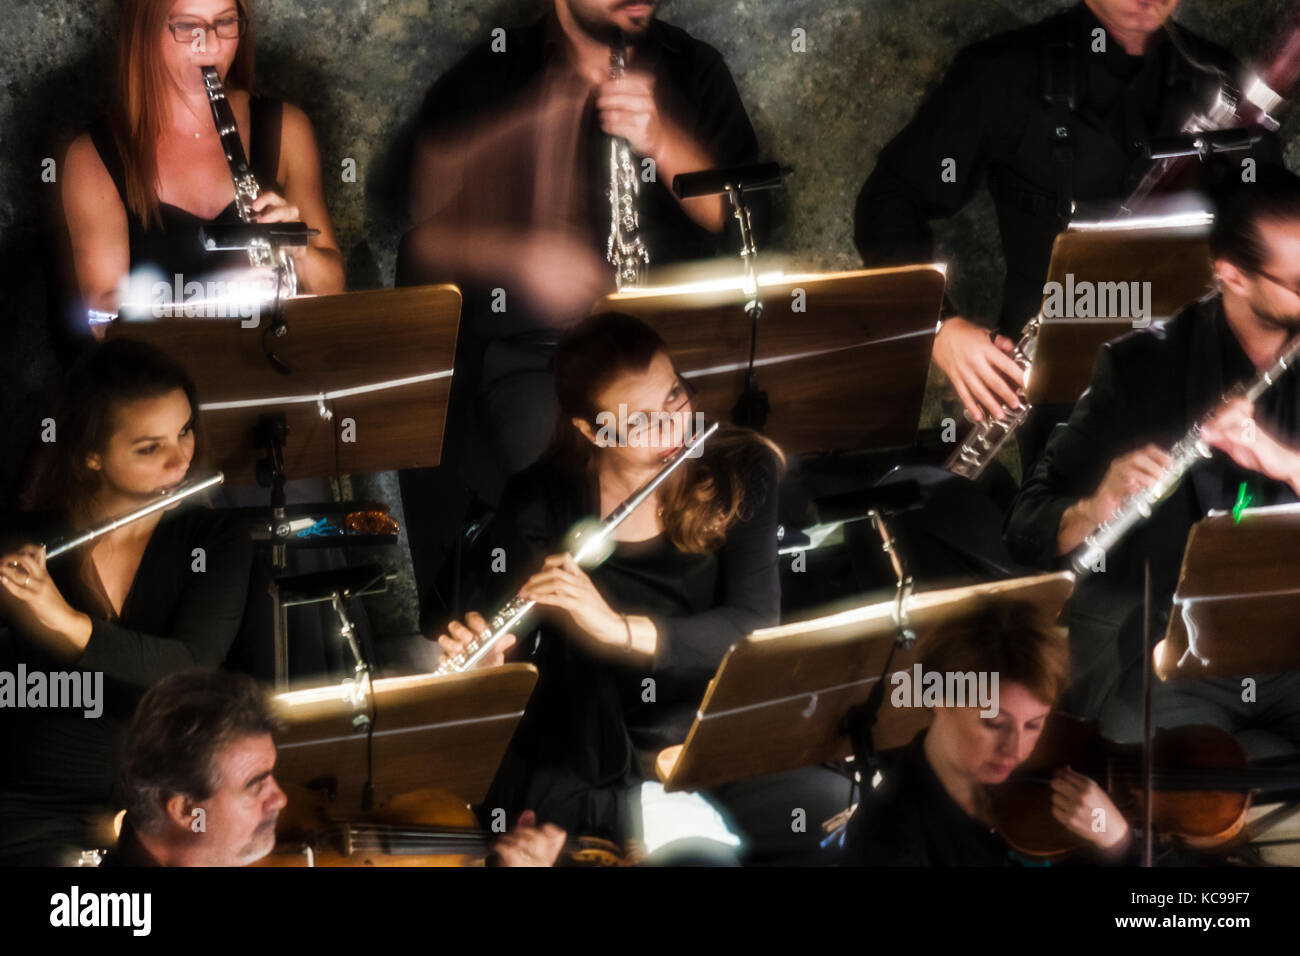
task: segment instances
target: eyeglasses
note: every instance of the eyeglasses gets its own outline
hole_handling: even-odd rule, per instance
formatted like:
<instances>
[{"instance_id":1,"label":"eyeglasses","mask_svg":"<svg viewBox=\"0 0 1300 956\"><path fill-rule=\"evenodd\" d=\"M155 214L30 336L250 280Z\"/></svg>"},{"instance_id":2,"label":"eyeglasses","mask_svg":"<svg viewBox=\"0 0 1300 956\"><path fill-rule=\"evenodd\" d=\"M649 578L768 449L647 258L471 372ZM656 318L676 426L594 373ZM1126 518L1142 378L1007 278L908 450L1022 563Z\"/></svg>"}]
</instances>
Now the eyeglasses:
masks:
<instances>
[{"instance_id":1,"label":"eyeglasses","mask_svg":"<svg viewBox=\"0 0 1300 956\"><path fill-rule=\"evenodd\" d=\"M213 23L196 20L180 20L167 23L167 25L177 43L192 43L199 35L206 37L209 32L214 33L219 39L239 39L246 31L248 20L242 15L222 17Z\"/></svg>"},{"instance_id":2,"label":"eyeglasses","mask_svg":"<svg viewBox=\"0 0 1300 956\"><path fill-rule=\"evenodd\" d=\"M1300 285L1291 284L1289 282L1261 269L1254 269L1253 272L1258 275L1269 280L1295 295L1300 297Z\"/></svg>"},{"instance_id":3,"label":"eyeglasses","mask_svg":"<svg viewBox=\"0 0 1300 956\"><path fill-rule=\"evenodd\" d=\"M624 443L635 447L650 446L658 436L651 434L652 430L666 425L680 429L685 433L689 423L674 422L671 417L676 415L689 404L697 389L690 383L679 376L675 388L669 393L663 409L657 413L649 413L642 411L633 412L627 415L626 434L622 436Z\"/></svg>"}]
</instances>

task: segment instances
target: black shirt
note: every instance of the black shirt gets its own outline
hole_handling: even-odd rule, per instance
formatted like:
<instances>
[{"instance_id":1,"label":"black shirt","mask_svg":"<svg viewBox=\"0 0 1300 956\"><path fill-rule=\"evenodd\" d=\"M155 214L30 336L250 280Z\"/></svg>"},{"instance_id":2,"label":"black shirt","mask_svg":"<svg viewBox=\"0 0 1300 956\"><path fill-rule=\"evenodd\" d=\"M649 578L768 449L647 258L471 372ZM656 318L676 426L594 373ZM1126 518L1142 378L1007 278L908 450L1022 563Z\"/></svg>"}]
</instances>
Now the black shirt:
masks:
<instances>
[{"instance_id":1,"label":"black shirt","mask_svg":"<svg viewBox=\"0 0 1300 956\"><path fill-rule=\"evenodd\" d=\"M485 42L450 69L428 91L417 121L418 130L439 142L478 131L513 112L535 113L548 83L571 74L560 29L552 11L529 26L506 31L503 52L493 52L493 41ZM640 42L628 69L647 70L654 76L656 105L722 167L756 160L758 141L721 53L678 28L655 19ZM474 172L488 181L489 196L465 192L456 213L482 226L490 215L501 220L492 224L522 229L555 227L561 224L533 221L534 191L555 185L538 181L540 157L560 138L560 130L545 130L510 147L493 151ZM671 183L658 178L641 184L637 202L640 234L649 251L651 276L656 265L714 256L721 252L739 255L739 240L729 231L717 236L693 222L671 193ZM602 260L610 227L608 137L601 133L591 97L576 137L580 169L563 171L578 177L579 187L575 224ZM490 310L492 289L502 283L459 283L465 294L465 312L473 330L493 337L538 331L538 320L513 303L503 312ZM766 192L752 197L756 233L766 228ZM632 156L639 171L642 158Z\"/></svg>"},{"instance_id":2,"label":"black shirt","mask_svg":"<svg viewBox=\"0 0 1300 956\"><path fill-rule=\"evenodd\" d=\"M1053 240L1070 216L1062 217L1061 193L1079 204L1079 215L1103 218L1129 196L1149 166L1141 147L1153 136L1176 135L1190 115L1209 106L1218 88L1218 78L1189 66L1162 30L1153 36L1143 57L1129 56L1113 36L1105 34L1105 52L1094 52L1094 31L1105 29L1083 2L1046 20L984 40L961 51L939 87L929 95L913 119L884 149L858 197L855 212L855 245L868 265L932 260L934 253L930 220L951 217L969 202L986 179L995 204L1006 267L999 328L1014 340L1039 307ZM1238 77L1241 71L1229 53L1174 24L1182 44L1198 58ZM1268 162L1282 162L1277 139L1269 133L1250 154ZM1068 129L1069 149L1057 149L1056 128ZM956 161L952 182L941 176L946 159ZM1203 183L1226 168L1218 166L1201 174ZM1233 165L1246 154L1230 154Z\"/></svg>"},{"instance_id":3,"label":"black shirt","mask_svg":"<svg viewBox=\"0 0 1300 956\"><path fill-rule=\"evenodd\" d=\"M512 746L515 765L508 759L501 785L518 789L506 797L575 832L621 835L615 795L641 778L641 767L662 748L683 742L708 685L729 646L756 629L778 623L780 602L776 530L777 462L766 449L749 452L743 471L747 497L740 519L728 529L725 543L716 553L690 554L681 551L663 534L643 542L619 543L611 557L589 575L599 591L617 613L650 616L659 637L655 660L595 656L553 624L543 625L534 659L541 672L540 684ZM485 554L485 567L494 553L507 555L508 579L479 591L487 615L551 554L559 552L566 533L579 519L598 513L599 493L594 477L584 482L548 456L509 481ZM579 804L557 809L560 789L570 789ZM647 700L647 679L653 680L653 700Z\"/></svg>"},{"instance_id":4,"label":"black shirt","mask_svg":"<svg viewBox=\"0 0 1300 956\"><path fill-rule=\"evenodd\" d=\"M123 821L121 831L116 844L104 857L100 864L100 868L149 867L159 867L159 863L142 844L128 814Z\"/></svg>"},{"instance_id":5,"label":"black shirt","mask_svg":"<svg viewBox=\"0 0 1300 956\"><path fill-rule=\"evenodd\" d=\"M150 686L171 673L197 668L215 668L223 662L236 636L243 615L252 558L252 541L243 525L208 507L182 507L165 513L152 534L119 617L110 621L103 616L100 603L81 582L76 569L86 550L73 551L51 565L51 575L68 604L92 617L92 635L80 658L70 662L50 660L0 618L0 657L6 670L14 671L20 661L30 670L103 672L103 713L96 719L85 718L80 710L17 709L5 715L7 730L0 745L0 856L54 851L58 847L88 848L94 817L120 809L116 763L119 741L141 696ZM11 541L49 540L48 535L7 535ZM203 549L203 571L196 570L196 548Z\"/></svg>"},{"instance_id":6,"label":"black shirt","mask_svg":"<svg viewBox=\"0 0 1300 956\"><path fill-rule=\"evenodd\" d=\"M854 866L1009 866L1019 862L1001 837L989 827L966 813L950 796L929 765L923 747L926 731L921 732L905 747L882 753L882 784L864 795L850 824L845 861Z\"/></svg>"},{"instance_id":7,"label":"black shirt","mask_svg":"<svg viewBox=\"0 0 1300 956\"><path fill-rule=\"evenodd\" d=\"M182 283L201 279L204 274L230 269L247 268L250 262L246 253L237 251L208 253L202 246L200 231L206 225L240 223L234 200L213 219L207 220L168 203L159 202L160 225L147 225L136 215L128 204L124 164L107 122L103 122L90 131L92 142L114 183L127 214L129 239L130 267L133 271L146 267L161 272L161 280L173 285L175 275L183 276ZM279 100L251 97L249 105L250 112L249 165L263 190L279 190L276 178L279 159L283 104Z\"/></svg>"},{"instance_id":8,"label":"black shirt","mask_svg":"<svg viewBox=\"0 0 1300 956\"><path fill-rule=\"evenodd\" d=\"M849 865L868 866L974 867L1021 866L1040 866L1048 864L1018 854L993 828L966 813L949 794L929 764L923 748L927 731L922 731L905 747L881 753L882 784L864 795L849 826L845 860ZM1124 854L1114 858L1104 857L1087 846L1067 859L1068 864L1136 865L1138 841L1132 840Z\"/></svg>"}]
</instances>

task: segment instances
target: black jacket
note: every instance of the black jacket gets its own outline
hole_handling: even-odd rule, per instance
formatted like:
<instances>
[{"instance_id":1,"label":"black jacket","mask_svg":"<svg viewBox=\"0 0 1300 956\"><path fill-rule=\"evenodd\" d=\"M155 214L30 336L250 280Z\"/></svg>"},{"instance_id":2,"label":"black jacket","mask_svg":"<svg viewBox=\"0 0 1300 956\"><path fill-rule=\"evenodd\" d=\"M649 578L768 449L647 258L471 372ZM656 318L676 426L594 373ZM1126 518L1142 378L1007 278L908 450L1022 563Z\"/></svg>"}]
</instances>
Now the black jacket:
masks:
<instances>
[{"instance_id":1,"label":"black jacket","mask_svg":"<svg viewBox=\"0 0 1300 956\"><path fill-rule=\"evenodd\" d=\"M885 147L856 201L854 243L867 265L927 261L935 257L930 220L955 216L987 181L994 200L1006 263L999 328L1013 339L1038 310L1054 238L1068 220L1069 199L1079 202L1080 211L1099 205L1111 211L1129 195L1149 166L1140 146L1152 136L1177 134L1188 117L1213 102L1218 78L1189 66L1163 33L1157 34L1144 57L1129 57L1109 34L1104 53L1093 53L1093 32L1102 26L1084 3L1040 22L981 41L961 51L939 87L929 95L911 122ZM1235 76L1241 71L1229 52L1174 25L1182 43L1194 56ZM1263 161L1281 163L1280 146L1271 134L1256 145L1254 155ZM955 160L955 182L942 178L944 159Z\"/></svg>"},{"instance_id":2,"label":"black jacket","mask_svg":"<svg viewBox=\"0 0 1300 956\"><path fill-rule=\"evenodd\" d=\"M1062 514L1073 502L1093 494L1113 459L1150 442L1168 449L1234 385L1257 374L1228 325L1217 294L1188 307L1171 320L1108 342L1098 354L1091 385L1075 408L1068 423L1057 426L1042 458L1024 483L1009 516L1005 540L1016 559L1044 568L1064 566L1066 559L1055 556L1055 542ZM1193 523L1212 509L1232 508L1242 482L1247 482L1254 506L1292 502L1297 499L1290 487L1241 468L1217 450L1211 459L1195 466L1176 490L1106 556L1105 571L1082 579L1070 603L1072 656L1076 682L1091 686L1093 691L1073 688L1094 702L1081 710L1088 717L1122 670L1139 661L1138 628L1131 629L1126 646L1115 646L1102 637L1128 619L1142 599L1144 562L1150 560L1156 608L1167 609L1174 591L1187 537ZM1256 405L1256 420L1279 439L1294 444L1300 436L1300 389L1293 374L1284 376Z\"/></svg>"}]
</instances>

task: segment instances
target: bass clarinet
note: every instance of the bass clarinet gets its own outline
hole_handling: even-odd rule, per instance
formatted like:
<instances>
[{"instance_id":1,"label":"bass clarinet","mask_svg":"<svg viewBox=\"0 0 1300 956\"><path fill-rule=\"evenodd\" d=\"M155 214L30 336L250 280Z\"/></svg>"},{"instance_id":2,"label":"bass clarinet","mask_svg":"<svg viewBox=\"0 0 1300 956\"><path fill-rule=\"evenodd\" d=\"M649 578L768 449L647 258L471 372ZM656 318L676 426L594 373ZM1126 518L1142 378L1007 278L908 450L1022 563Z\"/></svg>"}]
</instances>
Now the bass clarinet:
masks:
<instances>
[{"instance_id":1,"label":"bass clarinet","mask_svg":"<svg viewBox=\"0 0 1300 956\"><path fill-rule=\"evenodd\" d=\"M570 554L580 566L596 566L608 555L606 549L613 531L679 467L690 457L695 457L704 443L720 426L715 421L671 456L657 472L588 532L575 529L571 536ZM534 607L536 603L517 594L488 621L486 629L480 634L459 654L444 658L434 672L437 676L463 672L472 667Z\"/></svg>"},{"instance_id":2,"label":"bass clarinet","mask_svg":"<svg viewBox=\"0 0 1300 956\"><path fill-rule=\"evenodd\" d=\"M206 478L187 481L168 491L163 492L154 500L136 509L110 519L99 525L71 537L54 541L45 545L46 560L48 561L156 512L170 507L185 499L221 484L224 480L224 473L218 472Z\"/></svg>"},{"instance_id":3,"label":"bass clarinet","mask_svg":"<svg viewBox=\"0 0 1300 956\"><path fill-rule=\"evenodd\" d=\"M1078 575L1083 576L1099 569L1106 553L1118 543L1137 524L1150 517L1155 507L1175 490L1184 475L1197 463L1211 456L1212 452L1200 436L1203 426L1229 403L1243 396L1252 404L1285 373L1300 353L1300 336L1296 336L1284 349L1272 365L1248 383L1241 383L1225 395L1218 407L1195 423L1184 437L1170 451L1171 463L1151 485L1128 496L1114 513L1089 535L1072 561L1072 567Z\"/></svg>"}]
</instances>

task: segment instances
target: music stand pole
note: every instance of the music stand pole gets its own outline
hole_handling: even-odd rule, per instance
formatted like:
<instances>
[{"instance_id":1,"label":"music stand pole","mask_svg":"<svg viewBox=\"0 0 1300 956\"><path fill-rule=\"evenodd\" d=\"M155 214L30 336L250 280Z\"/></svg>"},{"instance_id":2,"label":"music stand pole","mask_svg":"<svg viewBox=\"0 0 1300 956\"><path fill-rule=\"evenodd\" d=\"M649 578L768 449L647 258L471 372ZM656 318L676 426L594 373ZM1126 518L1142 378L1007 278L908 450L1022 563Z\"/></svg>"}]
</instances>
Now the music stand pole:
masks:
<instances>
[{"instance_id":1,"label":"music stand pole","mask_svg":"<svg viewBox=\"0 0 1300 956\"><path fill-rule=\"evenodd\" d=\"M739 227L741 239L741 257L746 269L745 292L749 297L743 308L750 322L750 351L744 387L732 414L736 424L762 431L771 406L767 395L757 387L755 365L759 321L763 315L763 303L760 296L756 263L757 251L749 208L745 200L743 183L727 182L725 189Z\"/></svg>"},{"instance_id":2,"label":"music stand pole","mask_svg":"<svg viewBox=\"0 0 1300 956\"><path fill-rule=\"evenodd\" d=\"M866 701L846 713L845 728L852 742L855 760L858 766L858 783L864 789L872 787L880 766L879 755L873 741L873 731L884 696L884 688L891 671L895 653L900 647L906 651L914 646L917 636L909 625L907 605L913 591L913 578L907 571L902 554L889 531L882 514L872 508L868 514L881 539L881 548L889 560L897 578L894 606L892 614L896 630L896 637L889 650L879 679L873 686Z\"/></svg>"},{"instance_id":3,"label":"music stand pole","mask_svg":"<svg viewBox=\"0 0 1300 956\"><path fill-rule=\"evenodd\" d=\"M283 572L287 566L286 541L287 533L284 458L284 446L288 428L284 414L263 415L257 426L257 439L266 451L266 458L257 463L258 483L270 487L271 533L271 565L273 572ZM270 593L273 604L273 652L276 686L282 690L288 684L288 664L287 610L283 602L273 573Z\"/></svg>"}]
</instances>

